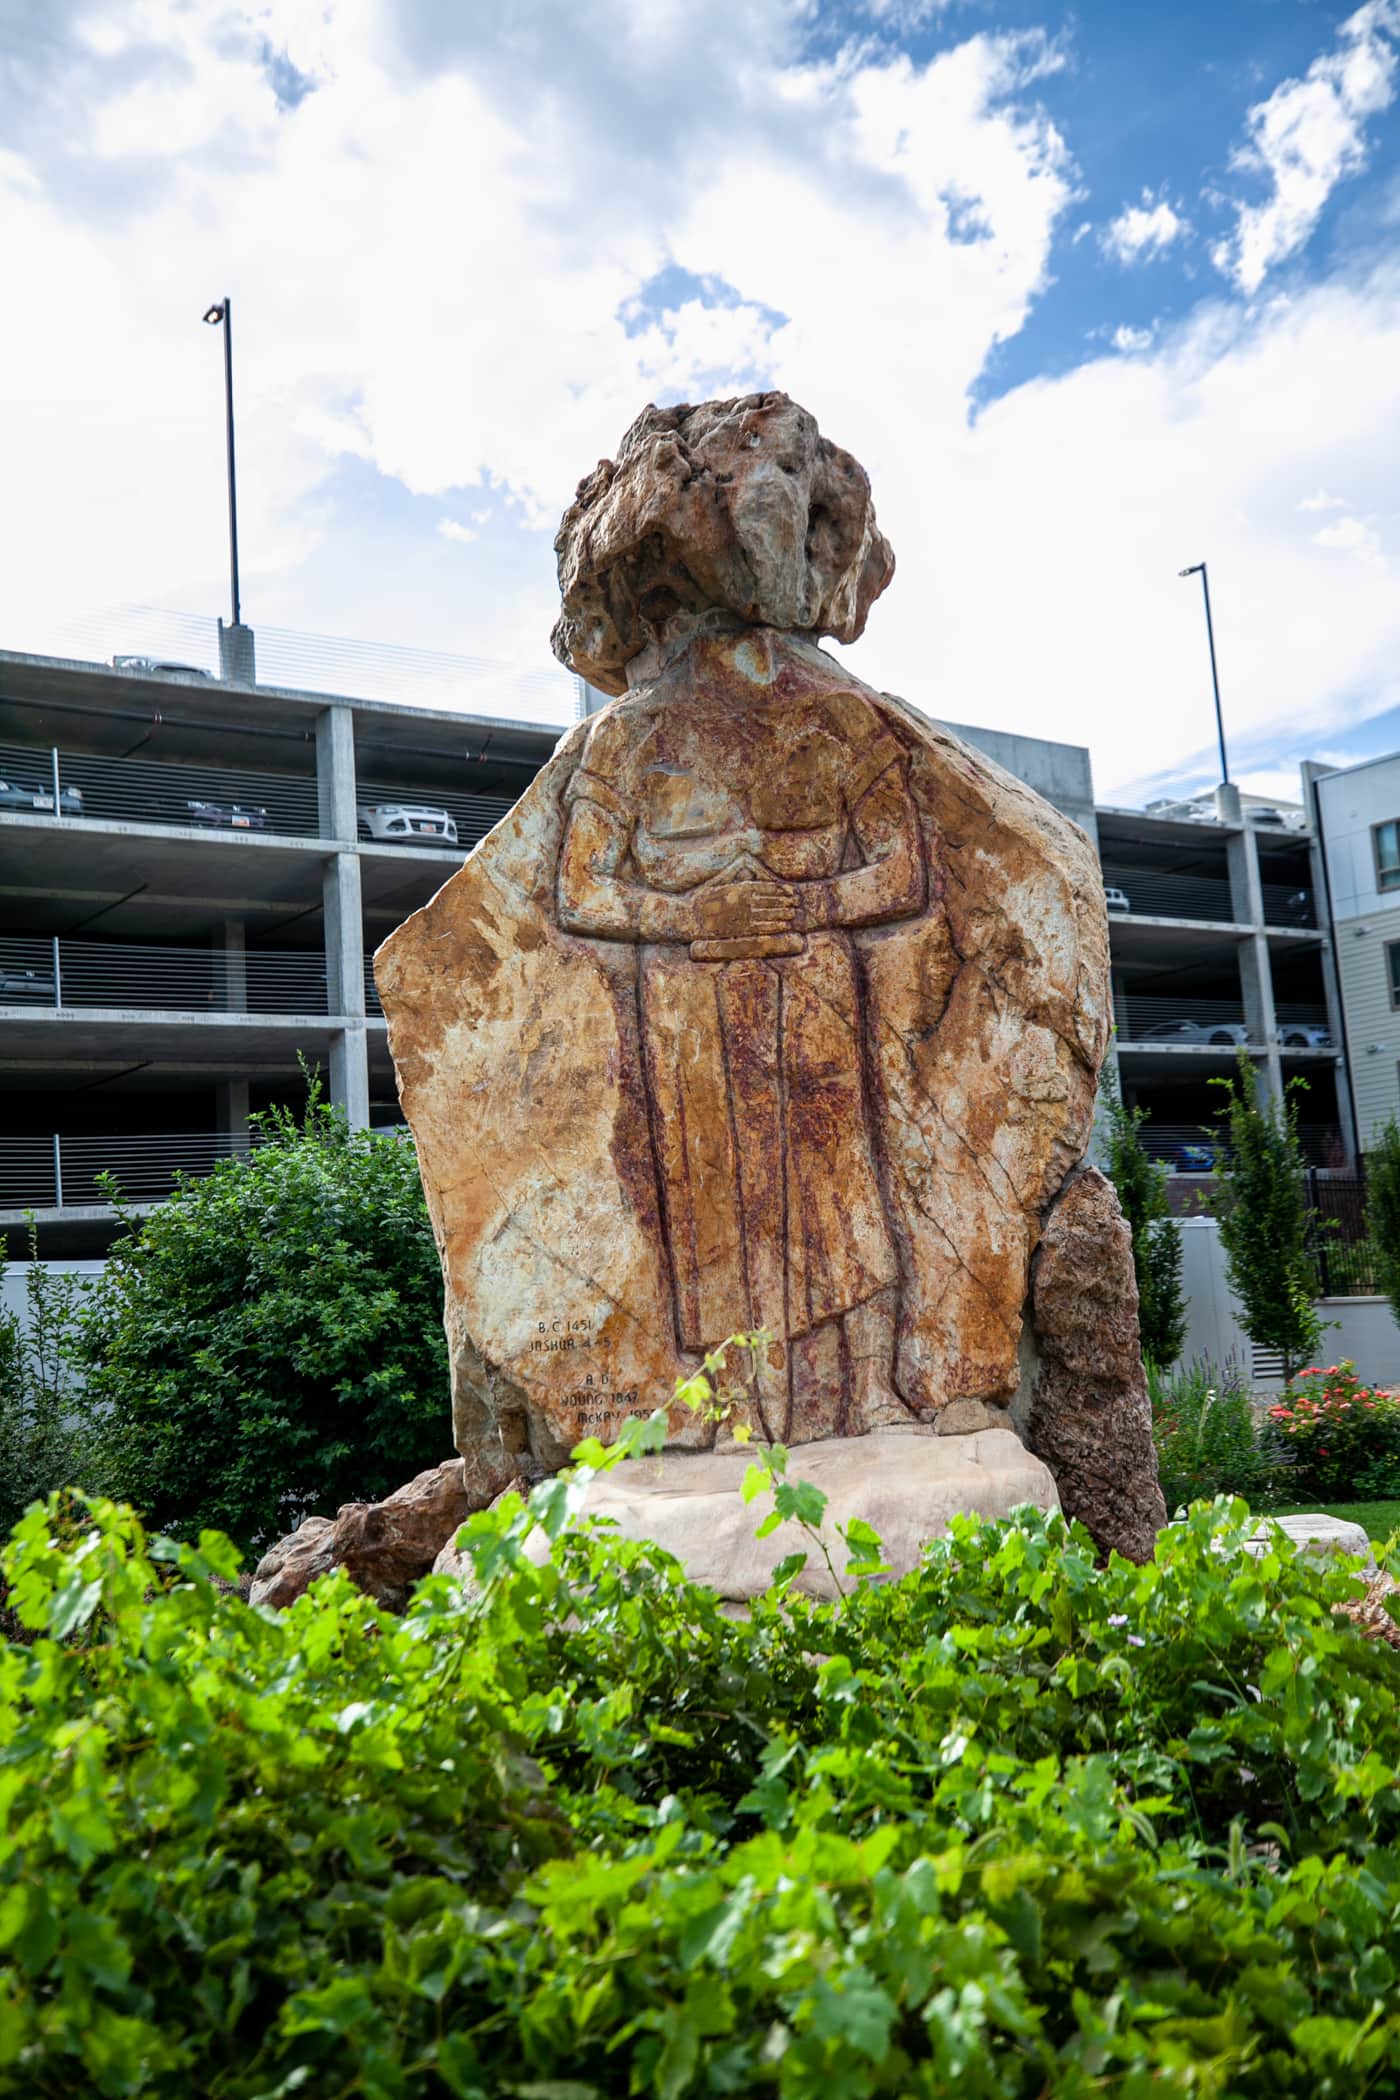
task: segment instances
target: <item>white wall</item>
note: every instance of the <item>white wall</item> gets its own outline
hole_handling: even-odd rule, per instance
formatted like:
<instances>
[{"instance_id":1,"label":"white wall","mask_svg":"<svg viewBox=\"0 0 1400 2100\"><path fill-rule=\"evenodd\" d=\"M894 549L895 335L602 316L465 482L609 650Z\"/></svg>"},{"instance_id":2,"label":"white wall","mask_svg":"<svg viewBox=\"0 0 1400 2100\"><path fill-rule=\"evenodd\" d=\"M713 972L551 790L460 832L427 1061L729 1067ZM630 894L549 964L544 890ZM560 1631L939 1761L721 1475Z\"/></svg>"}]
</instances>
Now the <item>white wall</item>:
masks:
<instances>
[{"instance_id":1,"label":"white wall","mask_svg":"<svg viewBox=\"0 0 1400 2100\"><path fill-rule=\"evenodd\" d=\"M1379 911L1400 913L1400 889L1382 893L1377 886L1372 830L1379 823L1400 819L1400 753L1320 776L1316 783L1333 913L1337 919L1349 919Z\"/></svg>"},{"instance_id":2,"label":"white wall","mask_svg":"<svg viewBox=\"0 0 1400 2100\"><path fill-rule=\"evenodd\" d=\"M1214 1219L1181 1220L1183 1241L1183 1284L1188 1303L1189 1325L1181 1362L1202 1356L1219 1365L1234 1357L1253 1373L1253 1351L1226 1280L1225 1261ZM1319 1344L1319 1361L1327 1365L1349 1357L1367 1382L1400 1386L1400 1332L1387 1300L1381 1297L1346 1297L1321 1300L1319 1310L1328 1325ZM1281 1380L1263 1375L1250 1376L1255 1390L1276 1390Z\"/></svg>"},{"instance_id":3,"label":"white wall","mask_svg":"<svg viewBox=\"0 0 1400 2100\"><path fill-rule=\"evenodd\" d=\"M0 1304L6 1312L17 1313L23 1321L27 1318L28 1306L27 1282L31 1264L27 1262L8 1263L0 1283ZM57 1260L42 1262L38 1266L55 1275L64 1276L96 1277L107 1266L102 1259L83 1260Z\"/></svg>"}]
</instances>

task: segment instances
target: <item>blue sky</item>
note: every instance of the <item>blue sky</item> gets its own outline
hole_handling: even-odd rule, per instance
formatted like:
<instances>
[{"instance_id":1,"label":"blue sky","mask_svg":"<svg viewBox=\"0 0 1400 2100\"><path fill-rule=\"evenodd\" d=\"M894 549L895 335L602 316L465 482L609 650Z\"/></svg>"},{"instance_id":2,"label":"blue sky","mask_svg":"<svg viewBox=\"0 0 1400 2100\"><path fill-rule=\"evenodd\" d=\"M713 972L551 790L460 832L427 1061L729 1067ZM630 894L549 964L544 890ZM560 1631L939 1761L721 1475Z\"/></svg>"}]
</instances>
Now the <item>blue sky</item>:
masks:
<instances>
[{"instance_id":1,"label":"blue sky","mask_svg":"<svg viewBox=\"0 0 1400 2100\"><path fill-rule=\"evenodd\" d=\"M935 715L1090 743L1100 791L1131 799L1206 783L1215 767L1200 593L1176 570L1209 559L1235 770L1276 793L1303 756L1341 761L1400 743L1400 0L1230 0L1174 6L1021 0L573 0L50 0L0 27L0 266L25 289L24 327L0 333L8 501L0 529L0 642L52 647L78 612L131 602L220 611L225 573L218 341L198 314L226 290L236 309L245 614L252 621L545 666L554 595L551 533L574 485L645 403L784 385L866 463L900 569L850 664Z\"/></svg>"}]
</instances>

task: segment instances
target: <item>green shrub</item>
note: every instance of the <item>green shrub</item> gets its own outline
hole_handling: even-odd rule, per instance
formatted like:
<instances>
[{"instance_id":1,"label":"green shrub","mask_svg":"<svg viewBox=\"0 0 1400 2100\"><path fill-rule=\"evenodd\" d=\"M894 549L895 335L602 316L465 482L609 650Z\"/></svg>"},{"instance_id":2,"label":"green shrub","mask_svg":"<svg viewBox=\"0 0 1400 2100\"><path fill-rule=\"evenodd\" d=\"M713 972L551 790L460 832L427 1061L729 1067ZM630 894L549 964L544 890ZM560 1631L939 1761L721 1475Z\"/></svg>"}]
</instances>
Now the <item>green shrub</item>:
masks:
<instances>
[{"instance_id":1,"label":"green shrub","mask_svg":"<svg viewBox=\"0 0 1400 2100\"><path fill-rule=\"evenodd\" d=\"M1400 1124L1393 1116L1375 1134L1366 1161L1365 1204L1367 1232L1375 1254L1375 1277L1380 1290L1388 1297L1394 1316L1400 1321Z\"/></svg>"},{"instance_id":2,"label":"green shrub","mask_svg":"<svg viewBox=\"0 0 1400 2100\"><path fill-rule=\"evenodd\" d=\"M1168 1376L1147 1364L1159 1477L1169 1512L1199 1499L1231 1494L1262 1502L1270 1495L1279 1468L1256 1424L1249 1385L1243 1366L1234 1361L1218 1367L1199 1358Z\"/></svg>"},{"instance_id":3,"label":"green shrub","mask_svg":"<svg viewBox=\"0 0 1400 2100\"><path fill-rule=\"evenodd\" d=\"M255 1119L262 1143L183 1188L118 1241L93 1302L83 1342L90 1393L110 1410L109 1453L103 1480L161 1527L185 1538L218 1527L246 1547L292 1528L308 1510L330 1513L347 1500L378 1498L451 1453L450 1400L441 1310L441 1272L411 1143L401 1136L354 1131L314 1093L302 1128L282 1111Z\"/></svg>"},{"instance_id":4,"label":"green shrub","mask_svg":"<svg viewBox=\"0 0 1400 2100\"><path fill-rule=\"evenodd\" d=\"M1311 1367L1299 1374L1268 1413L1272 1432L1291 1461L1290 1492L1324 1499L1383 1500L1400 1495L1400 1395L1363 1385L1350 1359L1326 1368Z\"/></svg>"},{"instance_id":5,"label":"green shrub","mask_svg":"<svg viewBox=\"0 0 1400 2100\"><path fill-rule=\"evenodd\" d=\"M1308 1199L1306 1162L1299 1135L1297 1093L1304 1080L1289 1081L1282 1101L1260 1104L1257 1075L1246 1049L1238 1049L1235 1078L1212 1080L1227 1096L1220 1111L1229 1139L1217 1158L1215 1206L1230 1287L1239 1302L1246 1333L1257 1346L1279 1350L1288 1373L1315 1352L1324 1324L1315 1306L1319 1285L1312 1245L1317 1223Z\"/></svg>"},{"instance_id":6,"label":"green shrub","mask_svg":"<svg viewBox=\"0 0 1400 2100\"><path fill-rule=\"evenodd\" d=\"M1165 1368L1179 1358L1187 1328L1187 1311L1182 1284L1182 1230L1168 1207L1166 1166L1149 1155L1141 1138L1141 1126L1150 1116L1142 1107L1126 1108L1115 1076L1107 1069L1101 1081L1104 1116L1104 1163L1131 1231L1136 1285L1138 1290L1141 1346L1145 1358Z\"/></svg>"},{"instance_id":7,"label":"green shrub","mask_svg":"<svg viewBox=\"0 0 1400 2100\"><path fill-rule=\"evenodd\" d=\"M540 1568L522 1555L529 1514L513 1499L468 1525L478 1598L435 1576L397 1620L332 1576L280 1617L216 1593L234 1558L211 1536L196 1549L149 1543L131 1514L107 1505L30 1511L13 1539L7 1568L35 1646L0 1649L0 2096L404 2100L771 2094L794 2100L937 2095L1339 2100L1400 2082L1400 1656L1330 1615L1358 1581L1277 1541L1260 1559L1242 1552L1247 1510L1203 1507L1162 1535L1155 1564L1100 1567L1083 1531L1031 1514L1003 1527L960 1518L914 1576L825 1607L776 1587L738 1624L661 1553L599 1532L558 1539L573 1491L556 1480L531 1497L556 1546Z\"/></svg>"}]
</instances>

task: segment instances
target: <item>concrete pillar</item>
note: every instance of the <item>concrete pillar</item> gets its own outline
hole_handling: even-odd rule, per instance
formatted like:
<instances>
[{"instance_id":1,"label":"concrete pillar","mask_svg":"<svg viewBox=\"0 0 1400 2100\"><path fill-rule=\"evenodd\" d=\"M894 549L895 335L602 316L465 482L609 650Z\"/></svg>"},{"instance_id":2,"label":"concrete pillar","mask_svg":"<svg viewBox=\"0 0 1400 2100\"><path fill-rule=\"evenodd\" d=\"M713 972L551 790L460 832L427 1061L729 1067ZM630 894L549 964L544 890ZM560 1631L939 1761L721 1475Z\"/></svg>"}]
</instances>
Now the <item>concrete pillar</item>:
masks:
<instances>
[{"instance_id":1,"label":"concrete pillar","mask_svg":"<svg viewBox=\"0 0 1400 2100\"><path fill-rule=\"evenodd\" d=\"M1262 1046L1263 1054L1258 1076L1265 1099L1283 1100L1283 1082L1275 1013L1270 953L1266 933L1256 835L1248 825L1223 815L1221 819L1238 825L1226 844L1234 921L1251 929L1239 945L1238 962L1244 1011L1251 1044ZM1233 798L1233 808L1239 809L1238 790L1231 785L1217 788L1217 806L1221 808L1225 797Z\"/></svg>"},{"instance_id":2,"label":"concrete pillar","mask_svg":"<svg viewBox=\"0 0 1400 2100\"><path fill-rule=\"evenodd\" d=\"M369 1128L369 1093L366 1032L363 1024L336 1032L331 1042L330 1091L332 1101L344 1110L352 1128L360 1129Z\"/></svg>"},{"instance_id":3,"label":"concrete pillar","mask_svg":"<svg viewBox=\"0 0 1400 2100\"><path fill-rule=\"evenodd\" d=\"M246 928L243 919L226 918L222 923L221 942L224 1000L225 1011L244 1012L248 1010L247 987Z\"/></svg>"},{"instance_id":4,"label":"concrete pillar","mask_svg":"<svg viewBox=\"0 0 1400 2100\"><path fill-rule=\"evenodd\" d=\"M316 754L320 835L325 838L354 843L357 833L355 756L352 711L347 705L331 705L317 717Z\"/></svg>"},{"instance_id":5,"label":"concrete pillar","mask_svg":"<svg viewBox=\"0 0 1400 2100\"><path fill-rule=\"evenodd\" d=\"M331 1061L331 1096L346 1112L354 1127L367 1127L369 1118L363 939L359 858L354 851L337 853L328 861L323 879L323 900L328 1011L349 1023L333 1038Z\"/></svg>"},{"instance_id":6,"label":"concrete pillar","mask_svg":"<svg viewBox=\"0 0 1400 2100\"><path fill-rule=\"evenodd\" d=\"M235 1151L246 1149L249 1139L250 1085L246 1078L234 1078L219 1082L216 1088L216 1120L219 1133L232 1138Z\"/></svg>"},{"instance_id":7,"label":"concrete pillar","mask_svg":"<svg viewBox=\"0 0 1400 2100\"><path fill-rule=\"evenodd\" d=\"M222 681L247 686L256 684L254 630L241 623L225 625L220 617L218 621L218 636L220 669L219 676Z\"/></svg>"}]
</instances>

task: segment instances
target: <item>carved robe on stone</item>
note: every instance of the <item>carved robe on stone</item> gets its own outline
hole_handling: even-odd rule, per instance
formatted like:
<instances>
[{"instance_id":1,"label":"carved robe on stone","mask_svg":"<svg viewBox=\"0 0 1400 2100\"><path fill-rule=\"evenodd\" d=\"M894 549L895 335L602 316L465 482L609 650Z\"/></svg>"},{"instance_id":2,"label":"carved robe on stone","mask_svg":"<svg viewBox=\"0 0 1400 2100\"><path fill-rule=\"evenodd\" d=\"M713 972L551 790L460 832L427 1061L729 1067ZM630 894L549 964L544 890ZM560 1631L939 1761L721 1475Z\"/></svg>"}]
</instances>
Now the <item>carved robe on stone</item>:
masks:
<instances>
[{"instance_id":1,"label":"carved robe on stone","mask_svg":"<svg viewBox=\"0 0 1400 2100\"><path fill-rule=\"evenodd\" d=\"M860 692L804 687L790 660L764 635L703 643L639 697L610 709L591 732L567 791L570 813L557 875L560 922L573 933L639 943L638 998L648 1111L662 1203L679 1347L702 1353L736 1332L765 1328L776 1340L758 1384L759 1427L774 1437L790 1433L793 1341L840 1318L849 1392L869 1424L906 1413L891 1382L898 1267L877 1151L863 989L849 930L907 918L925 905L925 872L904 750Z\"/></svg>"}]
</instances>

